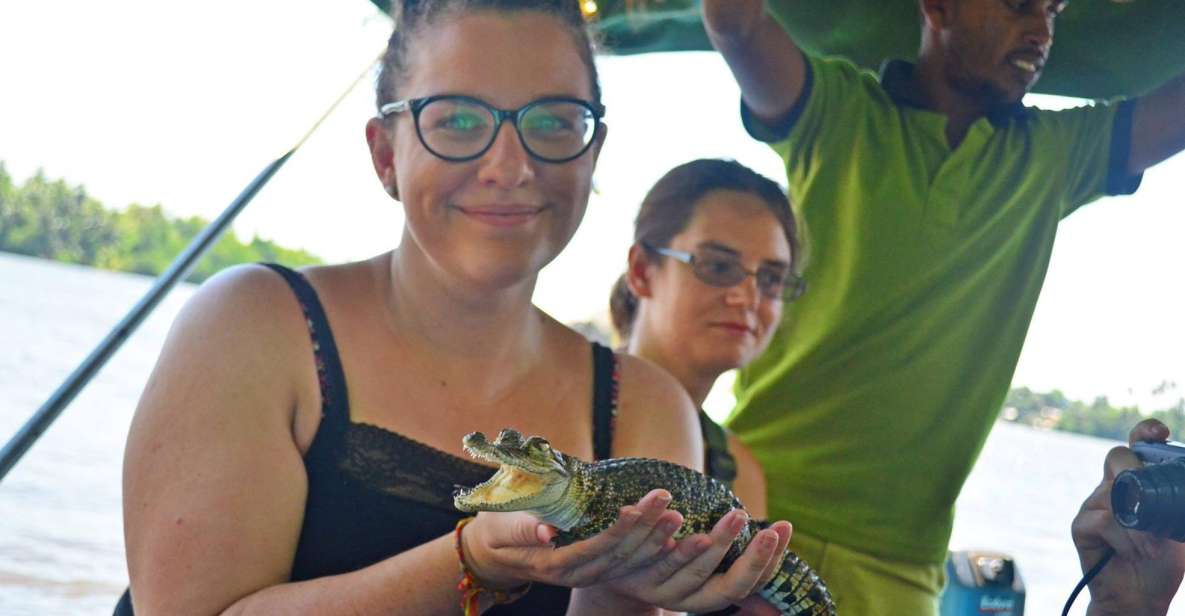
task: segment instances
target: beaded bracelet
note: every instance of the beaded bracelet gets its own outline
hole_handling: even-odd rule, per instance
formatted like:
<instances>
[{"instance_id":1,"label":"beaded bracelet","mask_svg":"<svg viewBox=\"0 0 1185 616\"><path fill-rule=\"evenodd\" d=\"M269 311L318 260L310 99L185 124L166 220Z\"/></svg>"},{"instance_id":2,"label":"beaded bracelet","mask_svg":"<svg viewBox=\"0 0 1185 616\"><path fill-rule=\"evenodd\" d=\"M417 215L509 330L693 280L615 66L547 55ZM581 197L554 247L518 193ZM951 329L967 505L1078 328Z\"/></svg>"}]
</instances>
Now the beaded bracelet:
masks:
<instances>
[{"instance_id":1,"label":"beaded bracelet","mask_svg":"<svg viewBox=\"0 0 1185 616\"><path fill-rule=\"evenodd\" d=\"M462 576L456 588L462 593L461 606L464 616L476 616L480 613L479 606L479 594L484 593L492 594L494 605L506 604L514 602L526 594L531 588L531 582L506 590L486 588L480 585L466 564L463 552L461 536L462 530L466 525L474 520L474 515L459 520L455 528L454 543Z\"/></svg>"}]
</instances>

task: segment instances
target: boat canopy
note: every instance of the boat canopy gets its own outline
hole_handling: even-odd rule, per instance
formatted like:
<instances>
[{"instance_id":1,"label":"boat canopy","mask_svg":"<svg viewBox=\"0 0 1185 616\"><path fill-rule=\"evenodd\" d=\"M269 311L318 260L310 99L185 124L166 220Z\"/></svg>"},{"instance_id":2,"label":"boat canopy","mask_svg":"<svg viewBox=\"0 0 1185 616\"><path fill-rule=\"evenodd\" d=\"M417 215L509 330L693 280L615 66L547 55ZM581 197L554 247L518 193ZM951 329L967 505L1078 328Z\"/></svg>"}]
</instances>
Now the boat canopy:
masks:
<instances>
[{"instance_id":1,"label":"boat canopy","mask_svg":"<svg viewBox=\"0 0 1185 616\"><path fill-rule=\"evenodd\" d=\"M1072 0L1057 21L1056 44L1034 92L1097 99L1138 95L1185 71L1185 0ZM813 54L842 56L874 71L887 58L915 59L919 48L921 19L916 0L768 0L769 10L803 49ZM605 53L630 54L711 49L700 20L700 0L571 0L580 3L587 18L601 37ZM370 0L384 12L390 9L391 0Z\"/></svg>"}]
</instances>

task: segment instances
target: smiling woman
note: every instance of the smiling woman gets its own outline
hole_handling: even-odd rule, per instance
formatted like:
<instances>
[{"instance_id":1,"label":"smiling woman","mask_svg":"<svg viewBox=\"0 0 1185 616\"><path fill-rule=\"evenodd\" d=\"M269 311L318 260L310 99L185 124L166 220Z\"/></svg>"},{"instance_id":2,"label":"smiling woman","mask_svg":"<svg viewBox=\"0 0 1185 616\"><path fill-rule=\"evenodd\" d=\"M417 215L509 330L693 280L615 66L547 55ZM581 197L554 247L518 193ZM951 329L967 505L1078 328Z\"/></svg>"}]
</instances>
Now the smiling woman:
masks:
<instances>
[{"instance_id":1,"label":"smiling woman","mask_svg":"<svg viewBox=\"0 0 1185 616\"><path fill-rule=\"evenodd\" d=\"M650 364L594 345L534 307L530 300L539 271L567 245L585 213L593 170L606 134L589 42L576 6L567 1L441 0L406 3L386 53L378 94L379 115L366 124L366 138L378 181L401 202L406 219L399 248L365 261L298 271L252 266L229 270L200 288L178 318L136 411L126 451L124 505L130 589L119 612L206 613L226 611L416 614L492 609L489 613L562 614L716 610L743 599L768 578L790 535L785 522L762 531L729 570L710 575L746 522L743 511L726 515L710 533L672 540L683 519L663 489L621 509L608 530L564 548L552 549L553 529L522 513L484 513L469 520L451 506L453 485L477 483L493 469L461 457L461 435L510 426L535 433L586 459L628 456L658 458L696 469L703 458L693 410L678 383Z\"/></svg>"}]
</instances>

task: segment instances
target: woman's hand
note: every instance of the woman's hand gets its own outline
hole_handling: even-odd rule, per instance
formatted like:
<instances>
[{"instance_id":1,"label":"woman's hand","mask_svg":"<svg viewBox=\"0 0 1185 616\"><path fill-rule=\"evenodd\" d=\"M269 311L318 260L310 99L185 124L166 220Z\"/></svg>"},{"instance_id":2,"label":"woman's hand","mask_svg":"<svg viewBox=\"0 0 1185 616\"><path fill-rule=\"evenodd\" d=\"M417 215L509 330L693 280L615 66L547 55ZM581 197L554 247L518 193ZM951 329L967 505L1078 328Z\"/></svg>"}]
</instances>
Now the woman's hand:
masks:
<instances>
[{"instance_id":1,"label":"woman's hand","mask_svg":"<svg viewBox=\"0 0 1185 616\"><path fill-rule=\"evenodd\" d=\"M478 581L492 588L509 588L530 581L538 581L559 586L582 587L594 585L651 563L676 547L672 536L682 524L682 514L666 508L672 498L666 490L653 490L635 505L622 507L616 524L596 536L556 549L549 543L556 531L527 513L482 513L461 533L466 563Z\"/></svg>"},{"instance_id":2,"label":"woman's hand","mask_svg":"<svg viewBox=\"0 0 1185 616\"><path fill-rule=\"evenodd\" d=\"M1116 476L1122 471L1142 467L1141 462L1128 447L1116 447L1107 454L1102 482L1086 500L1072 523L1072 534L1084 572L1096 565L1108 548L1114 549L1115 555L1089 585L1091 597L1089 615L1134 614L1165 614L1185 575L1185 545L1169 539L1123 528L1115 521L1111 506L1111 489ZM1140 423L1131 431L1129 442L1166 440L1170 433L1162 423L1150 419Z\"/></svg>"},{"instance_id":3,"label":"woman's hand","mask_svg":"<svg viewBox=\"0 0 1185 616\"><path fill-rule=\"evenodd\" d=\"M750 614L778 613L772 606L754 594L776 574L779 558L790 540L791 527L788 522L779 522L756 534L743 554L726 572L715 574L716 568L749 518L743 510L734 510L719 521L708 535L694 535L681 539L676 547L650 565L611 580L605 586L605 590L648 604L675 611L708 612L743 603Z\"/></svg>"}]
</instances>

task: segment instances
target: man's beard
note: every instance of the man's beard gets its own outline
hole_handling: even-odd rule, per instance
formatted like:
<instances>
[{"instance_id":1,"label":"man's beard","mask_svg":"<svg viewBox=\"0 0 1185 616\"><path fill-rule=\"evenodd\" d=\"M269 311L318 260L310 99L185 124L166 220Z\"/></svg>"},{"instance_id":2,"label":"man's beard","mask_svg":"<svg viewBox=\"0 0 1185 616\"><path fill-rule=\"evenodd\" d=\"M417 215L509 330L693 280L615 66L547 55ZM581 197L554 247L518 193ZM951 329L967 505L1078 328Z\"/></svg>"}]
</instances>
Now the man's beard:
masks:
<instances>
[{"instance_id":1,"label":"man's beard","mask_svg":"<svg viewBox=\"0 0 1185 616\"><path fill-rule=\"evenodd\" d=\"M948 52L948 60L945 64L945 78L952 88L968 99L976 102L985 110L996 106L1020 102L1028 88L1022 88L1019 94L1014 95L987 78L982 78L976 75L970 68L971 64L965 60L965 56L960 48L951 48Z\"/></svg>"}]
</instances>

